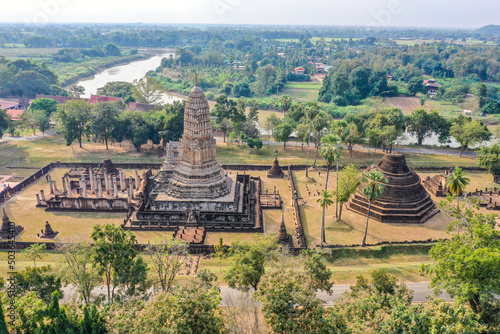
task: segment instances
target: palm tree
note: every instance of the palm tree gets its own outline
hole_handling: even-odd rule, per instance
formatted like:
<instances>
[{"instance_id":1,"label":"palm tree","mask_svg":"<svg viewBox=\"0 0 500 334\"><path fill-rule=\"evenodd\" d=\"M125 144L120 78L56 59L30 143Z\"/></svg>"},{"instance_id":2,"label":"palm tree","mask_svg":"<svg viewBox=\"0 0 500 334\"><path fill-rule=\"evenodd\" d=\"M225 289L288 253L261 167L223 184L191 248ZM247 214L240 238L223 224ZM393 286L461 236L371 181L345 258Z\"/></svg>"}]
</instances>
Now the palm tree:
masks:
<instances>
[{"instance_id":1,"label":"palm tree","mask_svg":"<svg viewBox=\"0 0 500 334\"><path fill-rule=\"evenodd\" d=\"M461 168L457 167L455 167L455 169L451 174L447 176L446 180L446 184L449 188L449 192L456 195L457 197L457 207L459 203L459 196L462 194L466 187L470 182L470 180L466 175Z\"/></svg>"},{"instance_id":2,"label":"palm tree","mask_svg":"<svg viewBox=\"0 0 500 334\"><path fill-rule=\"evenodd\" d=\"M338 161L342 153L343 149L341 145L341 141L339 137L335 135L330 134L322 138L321 143L321 148L320 153L327 165L327 172L325 184L325 192L328 192L328 186L329 174L330 170L334 163ZM326 207L323 207L322 228L322 243L325 242L325 213ZM337 165L337 177L338 175L338 163ZM329 197L332 197L331 193Z\"/></svg>"},{"instance_id":3,"label":"palm tree","mask_svg":"<svg viewBox=\"0 0 500 334\"><path fill-rule=\"evenodd\" d=\"M333 195L325 189L322 193L321 197L317 199L317 203L319 203L321 208L323 209L322 221L321 238L321 247L323 247L323 243L326 242L325 237L325 214L326 210L329 206L333 204Z\"/></svg>"},{"instance_id":4,"label":"palm tree","mask_svg":"<svg viewBox=\"0 0 500 334\"><path fill-rule=\"evenodd\" d=\"M385 189L386 185L385 185L388 181L382 172L375 170L371 170L364 174L363 178L361 179L361 183L366 186L362 190L369 204L367 214L367 220L364 237L361 246L364 247L366 243L367 233L368 229L370 212L372 203L381 196Z\"/></svg>"},{"instance_id":5,"label":"palm tree","mask_svg":"<svg viewBox=\"0 0 500 334\"><path fill-rule=\"evenodd\" d=\"M306 172L306 177L308 177L308 168L310 148L310 144L312 131L312 122L319 112L319 107L317 103L315 102L311 102L307 105L306 110L306 117L310 124L309 128L308 143L307 157Z\"/></svg>"},{"instance_id":6,"label":"palm tree","mask_svg":"<svg viewBox=\"0 0 500 334\"><path fill-rule=\"evenodd\" d=\"M327 165L327 175L325 185L325 190L327 190L330 169L334 163L338 161L343 151L343 147L341 144L341 139L335 135L329 134L321 139L321 146L320 153ZM338 167L337 172L338 174Z\"/></svg>"}]
</instances>

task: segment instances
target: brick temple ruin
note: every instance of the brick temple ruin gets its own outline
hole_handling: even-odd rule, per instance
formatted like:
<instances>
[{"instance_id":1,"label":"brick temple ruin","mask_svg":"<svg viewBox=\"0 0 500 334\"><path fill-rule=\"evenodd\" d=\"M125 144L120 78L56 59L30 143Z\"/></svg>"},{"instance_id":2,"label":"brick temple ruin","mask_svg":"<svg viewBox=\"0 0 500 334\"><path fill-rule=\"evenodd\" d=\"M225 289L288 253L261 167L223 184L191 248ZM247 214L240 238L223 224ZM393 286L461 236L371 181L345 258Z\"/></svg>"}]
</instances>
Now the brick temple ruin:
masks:
<instances>
[{"instance_id":1,"label":"brick temple ruin","mask_svg":"<svg viewBox=\"0 0 500 334\"><path fill-rule=\"evenodd\" d=\"M208 102L202 90L196 85L189 94L184 115L184 134L179 142L167 143L166 158L159 172L155 176L151 173L147 175L142 198L139 208L124 227L135 230L139 229L172 230L187 227L197 227L206 231L214 231L257 232L262 230L261 218L260 197L261 187L260 178L255 178L245 174L229 174L221 168L216 155L216 142L213 136Z\"/></svg>"},{"instance_id":2,"label":"brick temple ruin","mask_svg":"<svg viewBox=\"0 0 500 334\"><path fill-rule=\"evenodd\" d=\"M129 212L136 197L141 195L141 184L144 184L137 170L135 172L135 178L132 174L127 177L122 169L116 169L111 160L107 159L100 168L73 169L64 175L61 180L62 188L58 188L57 183L50 174L46 176L49 187L49 195L42 190L36 195L37 203L37 207L46 208L46 211L66 211Z\"/></svg>"},{"instance_id":3,"label":"brick temple ruin","mask_svg":"<svg viewBox=\"0 0 500 334\"><path fill-rule=\"evenodd\" d=\"M428 176L425 179L422 183L426 190L436 197L446 197L449 192L449 188L447 187L446 182L447 176L449 173L447 170L445 174L439 174L432 177Z\"/></svg>"},{"instance_id":4,"label":"brick temple ruin","mask_svg":"<svg viewBox=\"0 0 500 334\"><path fill-rule=\"evenodd\" d=\"M411 169L407 165L405 156L400 154L386 154L379 164L374 164L364 171L377 170L383 173L388 180L388 182L382 195L375 201L371 204L370 218L386 223L423 223L432 217L438 212L432 200L430 195L422 185L420 177ZM362 191L364 186L362 183L347 204L347 209L366 216L368 208L368 201Z\"/></svg>"}]
</instances>

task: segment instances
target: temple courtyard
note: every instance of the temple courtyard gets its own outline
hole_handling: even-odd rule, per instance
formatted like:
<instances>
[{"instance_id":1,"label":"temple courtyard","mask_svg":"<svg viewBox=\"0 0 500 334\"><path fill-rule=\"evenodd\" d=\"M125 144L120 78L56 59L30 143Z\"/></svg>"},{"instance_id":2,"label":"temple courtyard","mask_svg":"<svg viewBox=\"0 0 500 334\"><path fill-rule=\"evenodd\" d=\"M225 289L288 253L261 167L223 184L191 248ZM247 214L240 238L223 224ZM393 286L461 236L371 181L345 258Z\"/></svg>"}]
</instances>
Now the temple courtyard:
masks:
<instances>
[{"instance_id":1,"label":"temple courtyard","mask_svg":"<svg viewBox=\"0 0 500 334\"><path fill-rule=\"evenodd\" d=\"M89 239L93 225L111 223L117 225L122 225L127 214L119 212L46 212L44 208L37 208L36 194L43 188L48 194L49 186L46 178L42 177L21 192L0 205L0 212L4 209L11 220L24 227L24 231L16 241L35 242L62 242L66 239L75 235ZM308 179L305 175L305 170L293 171L298 193L298 200L302 216L302 221L308 247L314 247L319 244L322 209L316 201L324 187L327 172L322 169L311 169ZM446 229L451 220L440 212L423 224L404 224L382 223L371 219L368 235L367 243L372 244L385 241L404 241L447 238ZM362 239L366 222L366 216L347 210L344 206L341 222L335 218L335 205L328 208L326 216L326 238L328 244L345 245L359 244ZM289 234L294 235L294 216L292 204L292 196L287 178L271 179L267 178L267 171L246 171L245 173L262 179L262 193L273 193L275 186L283 201L284 219ZM216 244L221 236L227 245L236 240L252 241L252 233L238 233L208 232L205 244ZM264 233L277 233L282 219L282 211L278 209L263 210L264 224ZM495 187L492 176L484 172L467 172L472 182L466 189L473 192L476 188L481 189ZM133 231L139 243L146 243L167 232L156 231ZM47 220L53 229L62 232L53 240L42 240L37 235L44 227ZM53 180L60 180L70 169L56 168L50 174ZM444 172L444 170L417 171L421 179ZM329 180L328 190L333 190L336 185L335 171L332 171ZM432 196L433 202L438 203L444 198ZM133 175L133 171L124 170L126 176ZM495 213L493 211L482 208L485 213Z\"/></svg>"}]
</instances>

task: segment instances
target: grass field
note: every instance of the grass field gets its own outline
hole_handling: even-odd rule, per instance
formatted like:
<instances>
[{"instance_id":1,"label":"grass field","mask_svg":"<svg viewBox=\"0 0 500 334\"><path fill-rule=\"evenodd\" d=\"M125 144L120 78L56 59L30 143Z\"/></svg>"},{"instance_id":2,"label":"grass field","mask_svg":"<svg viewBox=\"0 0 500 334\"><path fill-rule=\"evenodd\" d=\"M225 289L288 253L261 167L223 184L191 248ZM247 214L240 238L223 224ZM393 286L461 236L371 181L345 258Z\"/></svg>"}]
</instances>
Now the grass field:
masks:
<instances>
[{"instance_id":1,"label":"grass field","mask_svg":"<svg viewBox=\"0 0 500 334\"><path fill-rule=\"evenodd\" d=\"M34 172L25 170L8 168L6 167L35 167L40 168L52 162L58 161L67 162L99 162L108 157L115 162L133 162L160 163L164 160L157 158L157 151L148 144L142 147L141 152L137 152L129 142L123 142L121 146L111 144L108 152L103 144L84 141L81 149L76 143L67 147L61 134L40 139L35 141L0 142L0 175L15 175L28 176ZM266 146L259 150L249 148L245 145L239 146L218 142L218 157L220 162L224 164L259 164L270 165L274 159L275 151L278 149L281 165L296 164L306 164L307 150L300 150L301 144L297 142L289 142L285 151L283 145L267 147ZM463 157L458 160L456 156L443 155L405 154L410 166L441 167L449 167L458 163L461 167L477 166L476 159L469 157ZM366 166L380 161L383 156L381 151L374 152L354 151L352 159L346 149L342 157L342 164L354 163L360 165ZM310 155L314 158L314 149Z\"/></svg>"},{"instance_id":2,"label":"grass field","mask_svg":"<svg viewBox=\"0 0 500 334\"><path fill-rule=\"evenodd\" d=\"M288 82L285 87L282 94L286 95L290 95L294 101L312 101L318 99L318 93L323 84L315 82L306 83L308 82Z\"/></svg>"}]
</instances>

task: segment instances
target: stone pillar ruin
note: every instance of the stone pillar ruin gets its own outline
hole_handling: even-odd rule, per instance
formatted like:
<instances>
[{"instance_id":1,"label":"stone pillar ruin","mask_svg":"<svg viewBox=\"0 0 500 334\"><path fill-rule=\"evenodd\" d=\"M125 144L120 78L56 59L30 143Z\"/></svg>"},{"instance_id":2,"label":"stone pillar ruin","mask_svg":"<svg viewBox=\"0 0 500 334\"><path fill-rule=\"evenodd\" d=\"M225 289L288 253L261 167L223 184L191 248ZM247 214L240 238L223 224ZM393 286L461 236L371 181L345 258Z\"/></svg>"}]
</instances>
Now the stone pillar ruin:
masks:
<instances>
[{"instance_id":1,"label":"stone pillar ruin","mask_svg":"<svg viewBox=\"0 0 500 334\"><path fill-rule=\"evenodd\" d=\"M107 169L105 168L103 168L103 173L105 185L105 190L108 192L110 188L108 176Z\"/></svg>"},{"instance_id":2,"label":"stone pillar ruin","mask_svg":"<svg viewBox=\"0 0 500 334\"><path fill-rule=\"evenodd\" d=\"M134 191L130 188L129 187L127 191L128 195L128 205L131 205L132 199L132 194L130 194Z\"/></svg>"},{"instance_id":3,"label":"stone pillar ruin","mask_svg":"<svg viewBox=\"0 0 500 334\"><path fill-rule=\"evenodd\" d=\"M120 189L123 193L126 189L125 184L125 180L124 176L123 171L122 169L119 169L119 175L120 185Z\"/></svg>"},{"instance_id":4,"label":"stone pillar ruin","mask_svg":"<svg viewBox=\"0 0 500 334\"><path fill-rule=\"evenodd\" d=\"M50 193L50 194L54 194L53 183L52 184L52 179L50 175L47 176L49 185Z\"/></svg>"},{"instance_id":5,"label":"stone pillar ruin","mask_svg":"<svg viewBox=\"0 0 500 334\"><path fill-rule=\"evenodd\" d=\"M113 177L113 198L118 198L118 194L117 179L116 177L117 176Z\"/></svg>"},{"instance_id":6,"label":"stone pillar ruin","mask_svg":"<svg viewBox=\"0 0 500 334\"><path fill-rule=\"evenodd\" d=\"M87 192L87 188L85 176L82 176L81 181L81 192L82 190L81 196L86 197Z\"/></svg>"},{"instance_id":7,"label":"stone pillar ruin","mask_svg":"<svg viewBox=\"0 0 500 334\"><path fill-rule=\"evenodd\" d=\"M140 183L141 183L139 175L137 170L135 170L135 189L139 189Z\"/></svg>"},{"instance_id":8,"label":"stone pillar ruin","mask_svg":"<svg viewBox=\"0 0 500 334\"><path fill-rule=\"evenodd\" d=\"M53 181L53 184L55 192L59 192L56 181Z\"/></svg>"},{"instance_id":9,"label":"stone pillar ruin","mask_svg":"<svg viewBox=\"0 0 500 334\"><path fill-rule=\"evenodd\" d=\"M66 178L64 176L62 179L63 189L63 191L66 193L68 193L68 187L66 182Z\"/></svg>"},{"instance_id":10,"label":"stone pillar ruin","mask_svg":"<svg viewBox=\"0 0 500 334\"><path fill-rule=\"evenodd\" d=\"M39 194L36 194L37 206L40 206L41 205L40 198Z\"/></svg>"},{"instance_id":11,"label":"stone pillar ruin","mask_svg":"<svg viewBox=\"0 0 500 334\"><path fill-rule=\"evenodd\" d=\"M69 176L70 175L66 175L66 182L68 190L68 196L72 195L71 194L71 182Z\"/></svg>"},{"instance_id":12,"label":"stone pillar ruin","mask_svg":"<svg viewBox=\"0 0 500 334\"><path fill-rule=\"evenodd\" d=\"M129 182L128 187L130 191L131 195L131 198L133 201L134 197L134 191L133 178L131 177L129 177Z\"/></svg>"},{"instance_id":13,"label":"stone pillar ruin","mask_svg":"<svg viewBox=\"0 0 500 334\"><path fill-rule=\"evenodd\" d=\"M40 191L41 199L41 200L45 202L46 200L44 192L44 190L42 190Z\"/></svg>"},{"instance_id":14,"label":"stone pillar ruin","mask_svg":"<svg viewBox=\"0 0 500 334\"><path fill-rule=\"evenodd\" d=\"M95 192L95 187L94 176L93 169L91 168L89 168L89 173L90 185L92 194L96 193Z\"/></svg>"},{"instance_id":15,"label":"stone pillar ruin","mask_svg":"<svg viewBox=\"0 0 500 334\"><path fill-rule=\"evenodd\" d=\"M97 196L98 198L102 198L103 197L102 186L101 179L99 175L97 177L97 187L98 191L97 192Z\"/></svg>"}]
</instances>

